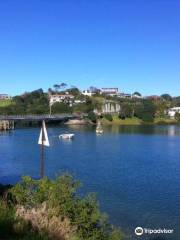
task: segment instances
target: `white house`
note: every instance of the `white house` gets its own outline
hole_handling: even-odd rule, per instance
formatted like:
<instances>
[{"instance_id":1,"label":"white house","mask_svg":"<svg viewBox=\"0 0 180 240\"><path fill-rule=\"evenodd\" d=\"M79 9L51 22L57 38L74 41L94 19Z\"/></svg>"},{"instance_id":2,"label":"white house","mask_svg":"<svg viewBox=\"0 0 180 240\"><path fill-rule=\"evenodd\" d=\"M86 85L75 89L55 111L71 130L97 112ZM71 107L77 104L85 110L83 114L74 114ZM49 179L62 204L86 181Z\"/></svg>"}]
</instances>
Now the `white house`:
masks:
<instances>
[{"instance_id":1,"label":"white house","mask_svg":"<svg viewBox=\"0 0 180 240\"><path fill-rule=\"evenodd\" d=\"M92 96L96 93L89 90L84 90L82 93L83 95L91 97Z\"/></svg>"},{"instance_id":2,"label":"white house","mask_svg":"<svg viewBox=\"0 0 180 240\"><path fill-rule=\"evenodd\" d=\"M51 106L55 103L59 102L60 103L66 103L70 105L72 105L72 104L74 100L74 96L71 94L53 94L55 95L50 95L49 98L49 102Z\"/></svg>"},{"instance_id":3,"label":"white house","mask_svg":"<svg viewBox=\"0 0 180 240\"><path fill-rule=\"evenodd\" d=\"M7 94L0 94L0 100L4 100L11 99L11 98L12 97Z\"/></svg>"},{"instance_id":4,"label":"white house","mask_svg":"<svg viewBox=\"0 0 180 240\"><path fill-rule=\"evenodd\" d=\"M173 119L175 118L175 115L176 113L180 113L180 107L175 107L168 109L167 113L170 118Z\"/></svg>"},{"instance_id":5,"label":"white house","mask_svg":"<svg viewBox=\"0 0 180 240\"><path fill-rule=\"evenodd\" d=\"M74 104L81 104L86 103L86 100L84 99L76 99L75 101L74 99Z\"/></svg>"},{"instance_id":6,"label":"white house","mask_svg":"<svg viewBox=\"0 0 180 240\"><path fill-rule=\"evenodd\" d=\"M111 96L117 96L119 91L118 92L118 88L101 88L101 89L100 93L103 94Z\"/></svg>"},{"instance_id":7,"label":"white house","mask_svg":"<svg viewBox=\"0 0 180 240\"><path fill-rule=\"evenodd\" d=\"M128 98L128 99L132 98L132 94L126 93L119 93L118 96L120 98Z\"/></svg>"}]
</instances>

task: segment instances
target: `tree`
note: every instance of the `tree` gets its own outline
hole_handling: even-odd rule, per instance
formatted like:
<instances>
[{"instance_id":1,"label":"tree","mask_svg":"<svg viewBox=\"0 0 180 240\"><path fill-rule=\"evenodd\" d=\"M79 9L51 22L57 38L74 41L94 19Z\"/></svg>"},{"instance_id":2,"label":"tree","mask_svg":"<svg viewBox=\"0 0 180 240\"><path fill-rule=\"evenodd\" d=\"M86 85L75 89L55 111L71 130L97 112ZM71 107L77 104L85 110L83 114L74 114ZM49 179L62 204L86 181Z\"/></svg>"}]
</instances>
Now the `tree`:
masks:
<instances>
[{"instance_id":1,"label":"tree","mask_svg":"<svg viewBox=\"0 0 180 240\"><path fill-rule=\"evenodd\" d=\"M112 115L108 113L104 115L105 119L106 119L111 122L113 121Z\"/></svg>"},{"instance_id":2,"label":"tree","mask_svg":"<svg viewBox=\"0 0 180 240\"><path fill-rule=\"evenodd\" d=\"M59 103L57 102L53 104L52 107L52 114L69 113L72 113L72 108L66 104L64 103Z\"/></svg>"},{"instance_id":3,"label":"tree","mask_svg":"<svg viewBox=\"0 0 180 240\"><path fill-rule=\"evenodd\" d=\"M53 94L53 92L54 92L52 88L48 88L48 92L49 94Z\"/></svg>"},{"instance_id":4,"label":"tree","mask_svg":"<svg viewBox=\"0 0 180 240\"><path fill-rule=\"evenodd\" d=\"M172 97L168 94L162 94L161 97L162 98L167 101L172 101Z\"/></svg>"},{"instance_id":5,"label":"tree","mask_svg":"<svg viewBox=\"0 0 180 240\"><path fill-rule=\"evenodd\" d=\"M67 93L68 92L73 95L76 96L80 96L81 94L80 90L76 87L74 86L70 87L72 88L67 89Z\"/></svg>"},{"instance_id":6,"label":"tree","mask_svg":"<svg viewBox=\"0 0 180 240\"><path fill-rule=\"evenodd\" d=\"M178 122L179 124L180 120L180 113L176 113L175 116L175 118Z\"/></svg>"},{"instance_id":7,"label":"tree","mask_svg":"<svg viewBox=\"0 0 180 240\"><path fill-rule=\"evenodd\" d=\"M132 94L135 95L136 95L141 97L142 95L138 92L137 91Z\"/></svg>"},{"instance_id":8,"label":"tree","mask_svg":"<svg viewBox=\"0 0 180 240\"><path fill-rule=\"evenodd\" d=\"M89 119L94 123L96 123L97 119L97 118L94 112L92 110L90 113L89 111L88 118Z\"/></svg>"},{"instance_id":9,"label":"tree","mask_svg":"<svg viewBox=\"0 0 180 240\"><path fill-rule=\"evenodd\" d=\"M53 86L55 90L56 94L59 90L60 88L60 85L58 84L54 84Z\"/></svg>"},{"instance_id":10,"label":"tree","mask_svg":"<svg viewBox=\"0 0 180 240\"><path fill-rule=\"evenodd\" d=\"M99 89L96 87L92 86L89 88L91 92L95 93L99 93Z\"/></svg>"},{"instance_id":11,"label":"tree","mask_svg":"<svg viewBox=\"0 0 180 240\"><path fill-rule=\"evenodd\" d=\"M122 104L121 105L120 118L124 119L125 118L129 118L133 117L134 113L134 109L132 104L126 103L124 103Z\"/></svg>"},{"instance_id":12,"label":"tree","mask_svg":"<svg viewBox=\"0 0 180 240\"><path fill-rule=\"evenodd\" d=\"M150 100L144 100L142 103L142 104L137 105L135 108L135 116L141 119L145 122L153 122L155 117L157 107L156 109L156 107L152 101Z\"/></svg>"},{"instance_id":13,"label":"tree","mask_svg":"<svg viewBox=\"0 0 180 240\"><path fill-rule=\"evenodd\" d=\"M66 83L62 83L58 86L61 86L59 87L63 89L68 86L67 85Z\"/></svg>"}]
</instances>

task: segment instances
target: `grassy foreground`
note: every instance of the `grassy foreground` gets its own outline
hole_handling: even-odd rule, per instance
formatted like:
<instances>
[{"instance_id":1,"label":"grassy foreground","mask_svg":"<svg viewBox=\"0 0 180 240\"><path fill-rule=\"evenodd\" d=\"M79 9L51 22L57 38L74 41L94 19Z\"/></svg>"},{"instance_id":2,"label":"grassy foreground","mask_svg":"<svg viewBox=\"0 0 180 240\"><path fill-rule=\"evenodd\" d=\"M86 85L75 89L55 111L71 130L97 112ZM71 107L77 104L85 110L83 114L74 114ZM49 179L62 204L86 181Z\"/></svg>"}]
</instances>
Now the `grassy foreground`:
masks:
<instances>
[{"instance_id":1,"label":"grassy foreground","mask_svg":"<svg viewBox=\"0 0 180 240\"><path fill-rule=\"evenodd\" d=\"M74 180L72 176L67 174L59 177L54 181L47 178L40 180L34 180L30 177L24 177L21 183L18 184L6 191L3 190L1 194L2 196L0 200L0 239L16 240L48 240L52 239L63 240L123 240L124 238L122 233L120 230L109 224L107 216L105 214L101 213L98 202L94 194L89 194L83 197L78 194L78 190L81 185L80 181Z\"/></svg>"}]
</instances>

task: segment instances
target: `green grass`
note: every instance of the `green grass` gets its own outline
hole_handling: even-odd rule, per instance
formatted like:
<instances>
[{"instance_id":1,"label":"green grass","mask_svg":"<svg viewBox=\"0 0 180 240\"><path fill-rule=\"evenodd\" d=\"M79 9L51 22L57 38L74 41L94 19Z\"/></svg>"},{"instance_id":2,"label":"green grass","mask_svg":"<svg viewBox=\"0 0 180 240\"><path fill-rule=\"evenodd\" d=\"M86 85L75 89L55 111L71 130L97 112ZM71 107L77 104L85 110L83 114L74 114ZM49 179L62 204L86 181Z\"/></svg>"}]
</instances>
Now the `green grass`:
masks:
<instances>
[{"instance_id":1,"label":"green grass","mask_svg":"<svg viewBox=\"0 0 180 240\"><path fill-rule=\"evenodd\" d=\"M173 119L165 118L155 118L155 119L154 123L157 124L177 124L177 120Z\"/></svg>"},{"instance_id":2,"label":"green grass","mask_svg":"<svg viewBox=\"0 0 180 240\"><path fill-rule=\"evenodd\" d=\"M6 107L14 103L13 102L11 99L6 99L8 100L0 100L0 107Z\"/></svg>"},{"instance_id":3,"label":"green grass","mask_svg":"<svg viewBox=\"0 0 180 240\"><path fill-rule=\"evenodd\" d=\"M142 120L134 117L132 118L127 118L123 120L121 119L116 115L114 116L113 117L113 121L108 121L108 120L104 118L102 118L101 122L103 123L101 124L108 125L138 125L145 124ZM160 124L165 125L172 124L176 124L178 123L177 120L173 119L165 118L155 118L154 122L148 124L162 125Z\"/></svg>"},{"instance_id":4,"label":"green grass","mask_svg":"<svg viewBox=\"0 0 180 240\"><path fill-rule=\"evenodd\" d=\"M133 117L135 118L127 118L123 120L119 118L119 117L115 115L114 117L113 115L113 121L108 121L107 119L103 118L102 120L102 124L107 125L114 125L112 124L117 125L138 125L142 124L142 121L140 119Z\"/></svg>"}]
</instances>

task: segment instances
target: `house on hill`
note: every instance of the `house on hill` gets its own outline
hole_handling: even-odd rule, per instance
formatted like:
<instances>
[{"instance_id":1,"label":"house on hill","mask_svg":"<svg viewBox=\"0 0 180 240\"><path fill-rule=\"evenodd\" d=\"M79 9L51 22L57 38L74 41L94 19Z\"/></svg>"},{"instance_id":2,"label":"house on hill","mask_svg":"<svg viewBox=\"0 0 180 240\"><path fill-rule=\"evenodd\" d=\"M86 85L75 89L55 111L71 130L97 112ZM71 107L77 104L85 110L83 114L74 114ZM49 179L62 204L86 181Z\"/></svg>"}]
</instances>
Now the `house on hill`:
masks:
<instances>
[{"instance_id":1,"label":"house on hill","mask_svg":"<svg viewBox=\"0 0 180 240\"><path fill-rule=\"evenodd\" d=\"M11 96L7 94L0 94L0 100L7 100L11 99Z\"/></svg>"},{"instance_id":2,"label":"house on hill","mask_svg":"<svg viewBox=\"0 0 180 240\"><path fill-rule=\"evenodd\" d=\"M171 119L175 119L175 117L176 113L180 113L180 107L175 107L168 109L167 113L168 115Z\"/></svg>"},{"instance_id":3,"label":"house on hill","mask_svg":"<svg viewBox=\"0 0 180 240\"><path fill-rule=\"evenodd\" d=\"M52 107L53 104L58 102L59 103L65 103L69 105L70 106L72 106L74 101L74 97L75 98L72 94L66 93L64 94L54 94L49 96L49 103Z\"/></svg>"}]
</instances>

